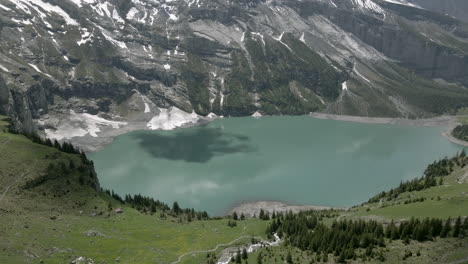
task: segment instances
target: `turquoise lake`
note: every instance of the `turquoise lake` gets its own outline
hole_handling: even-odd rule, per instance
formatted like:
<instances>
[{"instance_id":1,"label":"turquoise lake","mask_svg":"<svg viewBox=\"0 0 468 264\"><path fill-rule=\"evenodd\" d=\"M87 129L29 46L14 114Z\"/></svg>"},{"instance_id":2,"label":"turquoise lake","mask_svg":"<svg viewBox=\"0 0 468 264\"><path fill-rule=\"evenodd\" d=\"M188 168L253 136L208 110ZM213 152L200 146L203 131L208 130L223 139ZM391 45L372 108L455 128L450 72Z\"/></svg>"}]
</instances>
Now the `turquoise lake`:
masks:
<instances>
[{"instance_id":1,"label":"turquoise lake","mask_svg":"<svg viewBox=\"0 0 468 264\"><path fill-rule=\"evenodd\" d=\"M442 127L422 127L356 123L340 121L315 119L307 116L294 117L230 118L220 119L203 126L167 131L136 131L118 137L101 151L89 155L94 162L102 188L113 190L121 195L138 193L153 197L171 205L176 200L182 207L208 211L211 215L221 215L240 201L263 200L276 200L294 204L301 204L346 207L362 203L379 192L397 186L401 181L421 176L426 166L436 159L456 154L462 147L452 143L440 134L446 129Z\"/></svg>"}]
</instances>

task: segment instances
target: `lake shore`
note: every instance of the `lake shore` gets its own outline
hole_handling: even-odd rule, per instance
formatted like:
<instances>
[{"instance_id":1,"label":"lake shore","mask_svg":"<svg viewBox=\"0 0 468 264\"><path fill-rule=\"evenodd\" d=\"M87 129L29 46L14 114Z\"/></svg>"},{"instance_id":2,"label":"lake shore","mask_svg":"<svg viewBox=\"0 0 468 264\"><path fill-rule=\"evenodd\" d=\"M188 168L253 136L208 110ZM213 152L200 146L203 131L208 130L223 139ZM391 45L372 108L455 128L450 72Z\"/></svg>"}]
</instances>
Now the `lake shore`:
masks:
<instances>
[{"instance_id":1,"label":"lake shore","mask_svg":"<svg viewBox=\"0 0 468 264\"><path fill-rule=\"evenodd\" d=\"M468 147L468 142L462 141L452 136L452 131L456 126L461 124L458 119L454 116L441 116L432 118L424 119L415 119L393 118L385 118L365 117L357 116L337 115L321 113L311 113L310 116L314 118L326 120L333 120L350 122L370 124L385 124L394 125L411 126L434 127L443 127L446 129L440 134L447 138L451 142L463 146Z\"/></svg>"},{"instance_id":2,"label":"lake shore","mask_svg":"<svg viewBox=\"0 0 468 264\"><path fill-rule=\"evenodd\" d=\"M348 208L337 208L324 206L310 205L291 205L284 202L278 201L245 201L238 204L234 206L225 213L225 215L232 215L235 211L238 215L243 214L247 217L254 217L259 215L261 210L263 210L271 214L274 212L281 212L283 213L291 211L294 213L305 211L312 211L310 210L318 211L335 209L336 210L348 210Z\"/></svg>"},{"instance_id":3,"label":"lake shore","mask_svg":"<svg viewBox=\"0 0 468 264\"><path fill-rule=\"evenodd\" d=\"M459 140L451 136L451 132L459 123L455 116L443 116L425 119L386 118L374 117L368 117L330 114L322 113L311 113L307 116L318 119L327 120L331 120L369 124L382 124L408 126L437 127L443 127L447 129L441 134L453 143L464 146L468 146L468 143ZM145 122L139 121L129 121L127 125L116 128L109 128L103 127L97 137L92 137L88 135L80 137L75 137L69 140L74 144L86 152L96 152L100 150L108 144L112 143L115 138L121 135L138 130L149 130L147 126L147 119ZM219 118L217 117L212 118L206 117L200 117L199 121L195 123L188 123L174 129L181 129L206 124Z\"/></svg>"},{"instance_id":4,"label":"lake shore","mask_svg":"<svg viewBox=\"0 0 468 264\"><path fill-rule=\"evenodd\" d=\"M409 126L417 126L440 127L455 127L458 123L456 117L452 116L441 116L432 118L424 119L415 119L395 118L373 117L354 116L344 115L338 115L322 113L312 113L308 116L319 119L330 120L343 121L359 123L374 124L404 125Z\"/></svg>"}]
</instances>

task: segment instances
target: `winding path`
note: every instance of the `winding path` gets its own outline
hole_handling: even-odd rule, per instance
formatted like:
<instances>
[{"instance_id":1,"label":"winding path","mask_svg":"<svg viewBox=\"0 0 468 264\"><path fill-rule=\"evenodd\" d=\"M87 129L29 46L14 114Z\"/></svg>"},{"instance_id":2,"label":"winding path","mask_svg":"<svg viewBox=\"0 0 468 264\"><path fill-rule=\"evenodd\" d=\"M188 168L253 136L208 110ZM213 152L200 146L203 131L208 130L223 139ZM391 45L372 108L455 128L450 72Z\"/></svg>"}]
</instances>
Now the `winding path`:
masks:
<instances>
[{"instance_id":1,"label":"winding path","mask_svg":"<svg viewBox=\"0 0 468 264\"><path fill-rule=\"evenodd\" d=\"M208 250L193 251L185 253L179 257L177 261L170 263L172 264L176 264L180 262L184 257L189 255L192 254L208 253L217 251L220 247L225 247L230 246L240 240L247 238L252 238L252 237L253 236L243 236L236 239L229 243L225 244L218 244L215 248ZM263 240L263 238L259 237L253 237L254 238L256 239Z\"/></svg>"}]
</instances>

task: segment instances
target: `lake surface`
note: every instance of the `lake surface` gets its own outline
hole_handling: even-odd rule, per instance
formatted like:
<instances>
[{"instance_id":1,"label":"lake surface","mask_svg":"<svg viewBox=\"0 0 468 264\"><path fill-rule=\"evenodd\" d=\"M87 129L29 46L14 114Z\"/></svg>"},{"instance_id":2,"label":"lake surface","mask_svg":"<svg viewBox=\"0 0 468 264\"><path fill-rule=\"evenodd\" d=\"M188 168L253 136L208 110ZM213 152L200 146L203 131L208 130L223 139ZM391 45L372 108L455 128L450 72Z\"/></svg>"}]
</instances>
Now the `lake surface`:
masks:
<instances>
[{"instance_id":1,"label":"lake surface","mask_svg":"<svg viewBox=\"0 0 468 264\"><path fill-rule=\"evenodd\" d=\"M207 125L170 131L137 131L120 136L102 150L89 155L94 162L102 188L112 189L123 196L129 193L151 196L172 205L172 201L178 201L181 206L207 211L213 215L219 215L240 201L257 200L277 200L295 204L301 204L346 207L361 203L381 191L397 186L401 181L421 176L426 166L436 159L453 155L463 148L450 142L441 135L443 127L422 127L356 123L340 121L315 119L307 116L294 117L230 118L217 120Z\"/></svg>"}]
</instances>

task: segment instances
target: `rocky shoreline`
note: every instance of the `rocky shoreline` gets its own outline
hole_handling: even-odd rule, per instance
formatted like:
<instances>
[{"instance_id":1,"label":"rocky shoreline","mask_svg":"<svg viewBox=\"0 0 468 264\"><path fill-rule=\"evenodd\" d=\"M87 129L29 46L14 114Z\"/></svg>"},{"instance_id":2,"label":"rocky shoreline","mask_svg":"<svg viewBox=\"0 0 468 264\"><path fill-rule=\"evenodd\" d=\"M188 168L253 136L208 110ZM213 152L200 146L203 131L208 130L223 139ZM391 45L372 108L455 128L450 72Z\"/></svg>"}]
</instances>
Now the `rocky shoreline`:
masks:
<instances>
[{"instance_id":1,"label":"rocky shoreline","mask_svg":"<svg viewBox=\"0 0 468 264\"><path fill-rule=\"evenodd\" d=\"M303 211L309 211L313 210L317 211L334 209L337 210L348 210L348 208L338 208L325 206L309 205L291 205L284 202L278 201L246 201L234 206L226 212L226 215L232 215L235 211L238 215L243 214L247 217L254 217L259 215L261 210L270 214L274 212L281 212L283 213L291 211L294 213L297 213Z\"/></svg>"},{"instance_id":2,"label":"rocky shoreline","mask_svg":"<svg viewBox=\"0 0 468 264\"><path fill-rule=\"evenodd\" d=\"M459 123L454 116L443 116L431 118L423 119L416 119L394 118L368 117L358 116L338 115L322 113L312 113L308 116L319 119L330 120L344 121L360 123L375 124L405 125L408 126L421 126L434 127L438 126L447 127L454 127Z\"/></svg>"},{"instance_id":3,"label":"rocky shoreline","mask_svg":"<svg viewBox=\"0 0 468 264\"><path fill-rule=\"evenodd\" d=\"M415 119L393 118L380 118L366 117L354 116L338 115L319 113L311 113L310 116L314 118L328 120L332 120L352 122L360 123L373 124L384 124L395 125L412 126L435 127L444 127L445 131L441 135L447 138L451 142L463 146L468 147L468 142L463 141L459 140L451 135L452 131L456 126L461 124L455 116L442 116L433 118L423 119Z\"/></svg>"},{"instance_id":4,"label":"rocky shoreline","mask_svg":"<svg viewBox=\"0 0 468 264\"><path fill-rule=\"evenodd\" d=\"M443 116L426 119L383 118L353 116L328 114L324 113L310 113L309 116L317 119L343 121L370 124L383 124L409 126L443 127L446 128L442 135L452 142L464 146L468 146L468 142L461 141L451 136L451 132L459 123L457 119L453 116ZM92 136L88 134L67 139L86 152L95 152L100 150L106 145L111 143L116 137L133 131L142 130L148 130L148 123L151 118L147 117L142 120L126 120L125 125L119 126L120 127L100 126L99 136ZM188 122L174 129L191 127L208 123L217 119L218 117L214 115L210 115L206 117L199 116L197 122ZM255 118L261 118L256 116L255 116Z\"/></svg>"}]
</instances>

